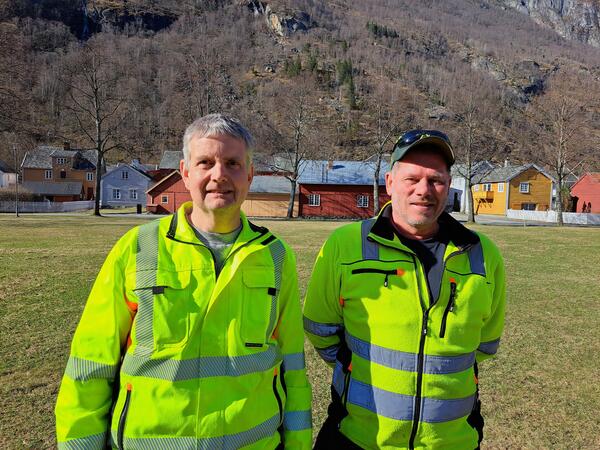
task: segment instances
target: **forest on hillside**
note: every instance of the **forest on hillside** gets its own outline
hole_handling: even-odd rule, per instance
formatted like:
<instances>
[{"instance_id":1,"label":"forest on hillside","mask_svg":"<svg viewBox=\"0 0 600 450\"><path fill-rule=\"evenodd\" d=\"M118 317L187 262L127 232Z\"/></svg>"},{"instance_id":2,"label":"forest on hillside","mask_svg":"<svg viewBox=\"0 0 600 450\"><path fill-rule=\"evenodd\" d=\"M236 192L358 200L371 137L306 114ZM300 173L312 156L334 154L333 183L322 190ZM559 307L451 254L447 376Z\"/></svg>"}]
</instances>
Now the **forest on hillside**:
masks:
<instances>
[{"instance_id":1,"label":"forest on hillside","mask_svg":"<svg viewBox=\"0 0 600 450\"><path fill-rule=\"evenodd\" d=\"M144 162L157 163L163 151L179 149L184 128L197 117L212 112L228 112L240 118L258 138L257 154L287 154L292 162L305 158L344 158L360 160L387 153L402 130L419 127L441 129L449 134L461 161L469 167L480 160L538 163L559 178L568 174L600 169L600 115L600 49L569 41L495 1L371 0L358 2L305 0L119 1L0 1L0 159L9 162L40 144L70 143L72 148L99 148L109 163L137 158Z\"/></svg>"}]
</instances>

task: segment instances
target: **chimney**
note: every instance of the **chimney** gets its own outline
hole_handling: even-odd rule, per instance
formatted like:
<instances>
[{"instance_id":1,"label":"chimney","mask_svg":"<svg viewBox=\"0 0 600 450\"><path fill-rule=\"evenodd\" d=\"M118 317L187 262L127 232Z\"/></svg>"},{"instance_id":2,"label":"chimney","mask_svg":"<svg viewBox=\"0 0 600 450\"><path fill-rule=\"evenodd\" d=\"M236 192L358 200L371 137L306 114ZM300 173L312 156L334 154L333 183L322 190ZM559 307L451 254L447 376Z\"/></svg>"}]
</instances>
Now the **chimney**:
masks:
<instances>
[{"instance_id":1,"label":"chimney","mask_svg":"<svg viewBox=\"0 0 600 450\"><path fill-rule=\"evenodd\" d=\"M506 159L505 158L504 167L508 167L509 165L509 161L510 160Z\"/></svg>"},{"instance_id":2,"label":"chimney","mask_svg":"<svg viewBox=\"0 0 600 450\"><path fill-rule=\"evenodd\" d=\"M63 144L63 149L66 150L70 150L70 143L67 141L66 140Z\"/></svg>"}]
</instances>

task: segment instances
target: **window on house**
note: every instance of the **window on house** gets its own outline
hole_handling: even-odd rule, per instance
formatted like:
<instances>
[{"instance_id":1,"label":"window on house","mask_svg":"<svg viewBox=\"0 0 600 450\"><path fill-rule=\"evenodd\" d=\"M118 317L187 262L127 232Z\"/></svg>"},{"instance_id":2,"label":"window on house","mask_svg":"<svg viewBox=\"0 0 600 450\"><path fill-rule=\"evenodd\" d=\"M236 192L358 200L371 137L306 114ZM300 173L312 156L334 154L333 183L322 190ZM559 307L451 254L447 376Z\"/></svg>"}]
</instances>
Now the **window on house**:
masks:
<instances>
[{"instance_id":1,"label":"window on house","mask_svg":"<svg viewBox=\"0 0 600 450\"><path fill-rule=\"evenodd\" d=\"M135 200L137 200L138 196L137 190L133 189L129 191L130 197L130 199Z\"/></svg>"},{"instance_id":2,"label":"window on house","mask_svg":"<svg viewBox=\"0 0 600 450\"><path fill-rule=\"evenodd\" d=\"M60 177L61 179L65 179L66 177L66 171L63 169L61 169L60 173Z\"/></svg>"},{"instance_id":3,"label":"window on house","mask_svg":"<svg viewBox=\"0 0 600 450\"><path fill-rule=\"evenodd\" d=\"M166 204L164 203L168 203L169 200L168 195L162 195L161 198L161 203Z\"/></svg>"},{"instance_id":4,"label":"window on house","mask_svg":"<svg viewBox=\"0 0 600 450\"><path fill-rule=\"evenodd\" d=\"M475 192L478 192L479 190L479 186L477 183L473 188Z\"/></svg>"},{"instance_id":5,"label":"window on house","mask_svg":"<svg viewBox=\"0 0 600 450\"><path fill-rule=\"evenodd\" d=\"M308 197L308 206L320 206L320 194L309 194Z\"/></svg>"},{"instance_id":6,"label":"window on house","mask_svg":"<svg viewBox=\"0 0 600 450\"><path fill-rule=\"evenodd\" d=\"M121 194L120 189L113 189L112 192L112 196L113 200L120 200L121 198Z\"/></svg>"},{"instance_id":7,"label":"window on house","mask_svg":"<svg viewBox=\"0 0 600 450\"><path fill-rule=\"evenodd\" d=\"M128 179L128 172L126 171L122 171L121 173L122 179Z\"/></svg>"},{"instance_id":8,"label":"window on house","mask_svg":"<svg viewBox=\"0 0 600 450\"><path fill-rule=\"evenodd\" d=\"M87 172L86 175L86 180L89 181L93 181L94 177L94 176L93 172Z\"/></svg>"},{"instance_id":9,"label":"window on house","mask_svg":"<svg viewBox=\"0 0 600 450\"><path fill-rule=\"evenodd\" d=\"M536 204L534 203L522 203L521 205L521 209L523 210L534 211L536 210Z\"/></svg>"},{"instance_id":10,"label":"window on house","mask_svg":"<svg viewBox=\"0 0 600 450\"><path fill-rule=\"evenodd\" d=\"M44 178L47 179L52 179L52 170L45 170L45 173Z\"/></svg>"},{"instance_id":11,"label":"window on house","mask_svg":"<svg viewBox=\"0 0 600 450\"><path fill-rule=\"evenodd\" d=\"M483 191L487 192L491 192L493 191L492 184L490 183L487 183L483 184Z\"/></svg>"},{"instance_id":12,"label":"window on house","mask_svg":"<svg viewBox=\"0 0 600 450\"><path fill-rule=\"evenodd\" d=\"M498 183L498 192L504 192L504 183Z\"/></svg>"},{"instance_id":13,"label":"window on house","mask_svg":"<svg viewBox=\"0 0 600 450\"><path fill-rule=\"evenodd\" d=\"M369 196L367 195L357 195L357 207L362 208L368 208L369 206Z\"/></svg>"},{"instance_id":14,"label":"window on house","mask_svg":"<svg viewBox=\"0 0 600 450\"><path fill-rule=\"evenodd\" d=\"M519 192L522 193L529 193L530 191L530 184L527 182L521 182L519 188Z\"/></svg>"},{"instance_id":15,"label":"window on house","mask_svg":"<svg viewBox=\"0 0 600 450\"><path fill-rule=\"evenodd\" d=\"M57 160L56 160L58 165L62 165L66 163L66 158L57 158Z\"/></svg>"}]
</instances>

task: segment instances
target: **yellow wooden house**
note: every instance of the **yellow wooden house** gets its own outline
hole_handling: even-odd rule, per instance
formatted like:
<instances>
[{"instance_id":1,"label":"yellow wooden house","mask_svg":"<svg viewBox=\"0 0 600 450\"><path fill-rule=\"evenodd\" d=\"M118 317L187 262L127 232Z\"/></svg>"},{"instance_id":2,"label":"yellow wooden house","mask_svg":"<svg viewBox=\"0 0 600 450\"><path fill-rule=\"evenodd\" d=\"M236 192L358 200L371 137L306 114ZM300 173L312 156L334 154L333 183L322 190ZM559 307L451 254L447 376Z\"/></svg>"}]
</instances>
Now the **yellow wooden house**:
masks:
<instances>
[{"instance_id":1,"label":"yellow wooden house","mask_svg":"<svg viewBox=\"0 0 600 450\"><path fill-rule=\"evenodd\" d=\"M534 164L528 164L519 166L508 166L497 168L481 178L480 182L472 187L474 208L475 214L506 215L508 209L540 211L550 210L552 203L553 178L541 168Z\"/></svg>"}]
</instances>

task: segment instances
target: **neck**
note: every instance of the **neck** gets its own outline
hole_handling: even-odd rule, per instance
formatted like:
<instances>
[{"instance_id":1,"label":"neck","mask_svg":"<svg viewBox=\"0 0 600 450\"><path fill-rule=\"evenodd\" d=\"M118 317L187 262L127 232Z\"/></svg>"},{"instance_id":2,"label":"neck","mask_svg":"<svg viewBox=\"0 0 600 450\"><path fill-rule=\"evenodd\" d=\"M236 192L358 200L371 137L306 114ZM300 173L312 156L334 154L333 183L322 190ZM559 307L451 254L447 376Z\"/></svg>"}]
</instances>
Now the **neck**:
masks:
<instances>
[{"instance_id":1,"label":"neck","mask_svg":"<svg viewBox=\"0 0 600 450\"><path fill-rule=\"evenodd\" d=\"M194 208L186 215L188 222L201 231L212 233L220 233L222 234L232 232L240 226L241 220L239 211L234 214L216 214L212 212L206 212L198 209L198 208Z\"/></svg>"},{"instance_id":2,"label":"neck","mask_svg":"<svg viewBox=\"0 0 600 450\"><path fill-rule=\"evenodd\" d=\"M409 239L417 240L421 240L430 238L434 236L438 233L439 227L438 223L436 222L430 226L424 228L420 228L406 224L400 224L395 220L391 221L396 230L403 236Z\"/></svg>"}]
</instances>

